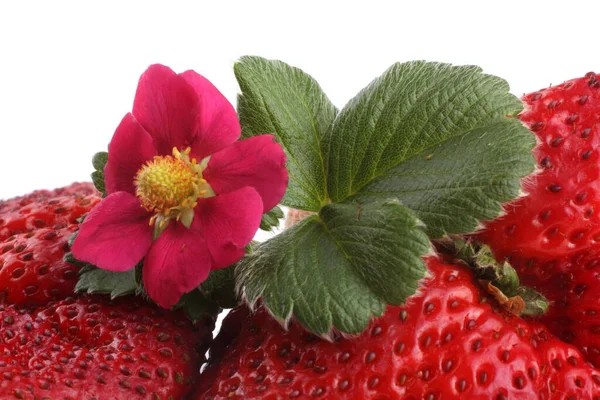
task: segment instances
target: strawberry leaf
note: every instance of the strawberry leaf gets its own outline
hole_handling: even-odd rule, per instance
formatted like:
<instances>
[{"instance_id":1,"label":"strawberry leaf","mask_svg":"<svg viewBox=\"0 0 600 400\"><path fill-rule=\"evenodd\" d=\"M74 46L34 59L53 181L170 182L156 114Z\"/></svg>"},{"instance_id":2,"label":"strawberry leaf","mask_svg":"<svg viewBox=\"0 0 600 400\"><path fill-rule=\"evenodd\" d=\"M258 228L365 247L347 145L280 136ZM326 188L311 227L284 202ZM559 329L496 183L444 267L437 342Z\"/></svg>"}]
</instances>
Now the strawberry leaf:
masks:
<instances>
[{"instance_id":1,"label":"strawberry leaf","mask_svg":"<svg viewBox=\"0 0 600 400\"><path fill-rule=\"evenodd\" d=\"M138 286L135 279L135 268L125 272L114 272L105 270L89 265L80 269L80 276L75 288L75 292L97 293L110 294L111 298L115 298L124 295L136 293Z\"/></svg>"},{"instance_id":2,"label":"strawberry leaf","mask_svg":"<svg viewBox=\"0 0 600 400\"><path fill-rule=\"evenodd\" d=\"M520 188L520 179L532 172L535 164L531 151L535 143L534 136L516 119L506 117L521 111L521 100L508 93L508 84L500 78L483 74L479 67L422 62L411 62L394 65L364 89L341 110L326 138L328 195L333 202L357 201L365 203L394 197L413 210L426 225L430 237L440 237L447 233L465 233L475 229L479 221L494 218L501 212L501 204L517 196Z\"/></svg>"},{"instance_id":3,"label":"strawberry leaf","mask_svg":"<svg viewBox=\"0 0 600 400\"><path fill-rule=\"evenodd\" d=\"M283 205L305 210L318 211L327 201L325 177L325 167L322 148L323 136L330 127L338 112L313 78L300 70L281 62L246 56L236 63L234 71L242 92L238 98L238 112L242 127L243 138L268 133L274 134L288 156L287 166L289 173L289 186L282 202Z\"/></svg>"},{"instance_id":4,"label":"strawberry leaf","mask_svg":"<svg viewBox=\"0 0 600 400\"><path fill-rule=\"evenodd\" d=\"M425 268L421 257L430 250L430 244L421 223L411 211L393 199L369 204L333 204L323 207L319 214L308 217L294 226L271 239L253 248L252 252L239 262L236 269L238 289L252 305L260 299L280 321L287 321L292 314L309 330L323 336L328 336L333 328L349 333L358 333L365 329L372 317L382 315L387 304L401 304L417 290L419 280L425 275Z\"/></svg>"},{"instance_id":5,"label":"strawberry leaf","mask_svg":"<svg viewBox=\"0 0 600 400\"><path fill-rule=\"evenodd\" d=\"M275 207L263 215L260 225L260 229L266 231L270 232L275 228L279 227L280 223L280 219L284 218L284 214L282 210L279 206L275 206Z\"/></svg>"}]
</instances>

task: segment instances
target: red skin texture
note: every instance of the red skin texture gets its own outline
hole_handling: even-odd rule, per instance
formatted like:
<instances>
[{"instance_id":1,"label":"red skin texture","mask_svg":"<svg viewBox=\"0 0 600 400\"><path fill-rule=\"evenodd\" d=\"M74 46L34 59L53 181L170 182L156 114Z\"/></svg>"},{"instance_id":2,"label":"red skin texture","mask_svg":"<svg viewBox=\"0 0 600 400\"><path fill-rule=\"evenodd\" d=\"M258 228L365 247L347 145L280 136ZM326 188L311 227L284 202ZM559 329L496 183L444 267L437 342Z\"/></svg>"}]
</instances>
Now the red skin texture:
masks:
<instances>
[{"instance_id":1,"label":"red skin texture","mask_svg":"<svg viewBox=\"0 0 600 400\"><path fill-rule=\"evenodd\" d=\"M100 200L100 196L91 183L75 183L69 186L53 190L43 190L35 191L27 195L6 200L0 200L0 240L5 240L12 235L20 233L32 232L40 228L49 228L60 229L66 225L75 224L76 220L93 208Z\"/></svg>"},{"instance_id":2,"label":"red skin texture","mask_svg":"<svg viewBox=\"0 0 600 400\"><path fill-rule=\"evenodd\" d=\"M100 196L91 183L76 183L64 188L38 191L27 195L0 202L0 300L5 304L40 305L72 295L77 281L78 267L64 261L63 257L69 250L68 239L79 227L78 219L94 207L100 200Z\"/></svg>"},{"instance_id":3,"label":"red skin texture","mask_svg":"<svg viewBox=\"0 0 600 400\"><path fill-rule=\"evenodd\" d=\"M72 295L77 282L79 267L63 261L64 255L69 251L68 240L77 228L77 225L72 224L64 228L55 230L46 228L39 229L33 232L15 235L0 244L0 289L0 298L3 303L26 305L40 305Z\"/></svg>"},{"instance_id":4,"label":"red skin texture","mask_svg":"<svg viewBox=\"0 0 600 400\"><path fill-rule=\"evenodd\" d=\"M125 399L182 398L189 390L197 374L202 357L211 338L214 319L208 317L194 327L183 314L161 310L146 303L140 298L124 297L111 302L103 297L70 298L39 308L35 311L18 309L13 306L0 307L0 319L2 326L0 349L0 399L88 399L92 398L116 400Z\"/></svg>"},{"instance_id":5,"label":"red skin texture","mask_svg":"<svg viewBox=\"0 0 600 400\"><path fill-rule=\"evenodd\" d=\"M577 350L553 337L541 324L528 322L508 314L475 284L471 272L465 267L443 263L431 257L427 261L430 277L422 282L420 290L404 306L388 308L383 317L374 320L366 331L352 340L339 338L332 342L327 342L307 333L294 322L286 333L263 307L253 315L242 307L226 318L222 328L224 339L218 337L211 353L212 363L203 375L192 399L261 399L270 400L288 398L351 399L567 399L593 399L600 395L600 378ZM225 344L233 336L232 331L241 331L228 348Z\"/></svg>"},{"instance_id":6,"label":"red skin texture","mask_svg":"<svg viewBox=\"0 0 600 400\"><path fill-rule=\"evenodd\" d=\"M549 310L541 319L555 335L568 342L576 345L596 366L600 367L600 298L597 294L600 287L597 270L600 265L600 156L600 75L589 73L585 77L568 81L561 85L529 94L522 97L527 109L519 117L538 137L539 143L534 152L540 171L524 181L524 190L528 195L505 206L507 215L487 223L485 229L477 235L477 239L489 245L499 260L508 259L519 274L522 283L538 290L553 302Z\"/></svg>"},{"instance_id":7,"label":"red skin texture","mask_svg":"<svg viewBox=\"0 0 600 400\"><path fill-rule=\"evenodd\" d=\"M524 191L529 194L505 206L507 215L486 224L486 229L480 236L499 256L533 262L541 267L548 262L567 259L575 255L597 248L600 231L600 155L598 151L600 144L600 86L590 85L590 78L581 78L569 81L562 85L525 95L523 99L526 108L520 115L521 121L536 134L539 142L534 151L540 172L524 180Z\"/></svg>"}]
</instances>

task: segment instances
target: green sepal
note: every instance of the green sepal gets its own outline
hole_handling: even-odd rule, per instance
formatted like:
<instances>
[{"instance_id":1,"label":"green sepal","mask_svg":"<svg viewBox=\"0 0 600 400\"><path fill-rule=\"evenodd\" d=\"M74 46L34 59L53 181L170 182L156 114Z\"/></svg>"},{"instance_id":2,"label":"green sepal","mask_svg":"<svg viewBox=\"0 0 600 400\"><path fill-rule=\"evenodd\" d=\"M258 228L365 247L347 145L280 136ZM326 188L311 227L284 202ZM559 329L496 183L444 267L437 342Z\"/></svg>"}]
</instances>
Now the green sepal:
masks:
<instances>
[{"instance_id":1,"label":"green sepal","mask_svg":"<svg viewBox=\"0 0 600 400\"><path fill-rule=\"evenodd\" d=\"M220 307L224 309L230 309L235 307L240 304L240 299L237 294L235 288L236 281L235 278L235 270L236 264L219 270L211 271L206 281L201 284L198 289L205 297L215 303Z\"/></svg>"},{"instance_id":2,"label":"green sepal","mask_svg":"<svg viewBox=\"0 0 600 400\"><path fill-rule=\"evenodd\" d=\"M529 287L525 286L521 286L516 290L516 295L521 297L525 303L525 308L522 310L522 314L531 316L542 315L546 313L550 304L547 298L540 293Z\"/></svg>"},{"instance_id":3,"label":"green sepal","mask_svg":"<svg viewBox=\"0 0 600 400\"><path fill-rule=\"evenodd\" d=\"M98 152L93 156L92 160L92 164L95 170L102 171L103 171L108 160L108 152Z\"/></svg>"},{"instance_id":4,"label":"green sepal","mask_svg":"<svg viewBox=\"0 0 600 400\"><path fill-rule=\"evenodd\" d=\"M91 294L108 294L113 298L130 294L136 294L138 287L135 278L135 268L124 272L117 272L109 271L97 268L88 264L81 269L79 275L79 280L76 285L75 292L83 292Z\"/></svg>"},{"instance_id":5,"label":"green sepal","mask_svg":"<svg viewBox=\"0 0 600 400\"><path fill-rule=\"evenodd\" d=\"M275 228L279 227L280 221L284 216L283 210L279 206L275 206L275 207L263 215L260 225L260 229L266 231L271 231Z\"/></svg>"},{"instance_id":6,"label":"green sepal","mask_svg":"<svg viewBox=\"0 0 600 400\"><path fill-rule=\"evenodd\" d=\"M64 261L79 267L84 267L89 266L89 264L78 260L73 256L72 252L67 252L63 257L63 259Z\"/></svg>"},{"instance_id":7,"label":"green sepal","mask_svg":"<svg viewBox=\"0 0 600 400\"><path fill-rule=\"evenodd\" d=\"M195 289L183 295L178 303L173 309L183 309L189 319L193 322L201 321L206 315L210 315L215 316L220 313L221 310L218 304L208 298L197 289Z\"/></svg>"},{"instance_id":8,"label":"green sepal","mask_svg":"<svg viewBox=\"0 0 600 400\"><path fill-rule=\"evenodd\" d=\"M104 169L106 164L108 160L108 152L98 152L93 156L92 160L92 164L95 170L91 175L92 181L97 190L101 193L102 197L106 196L105 182Z\"/></svg>"},{"instance_id":9,"label":"green sepal","mask_svg":"<svg viewBox=\"0 0 600 400\"><path fill-rule=\"evenodd\" d=\"M92 184L93 183L95 187L100 193L102 197L105 197L106 195L105 183L104 178L104 173L100 171L95 171L91 173Z\"/></svg>"},{"instance_id":10,"label":"green sepal","mask_svg":"<svg viewBox=\"0 0 600 400\"><path fill-rule=\"evenodd\" d=\"M476 253L474 257L474 262L476 267L479 271L478 275L480 279L484 279L492 281L494 285L500 289L507 297L515 296L517 291L520 286L520 281L518 275L512 266L508 262L500 263L495 259L491 250L488 246L482 246Z\"/></svg>"},{"instance_id":11,"label":"green sepal","mask_svg":"<svg viewBox=\"0 0 600 400\"><path fill-rule=\"evenodd\" d=\"M443 253L456 255L457 259L469 265L485 290L496 298L499 302L506 301L510 312L516 312L520 315L541 315L546 312L550 304L546 297L532 288L520 285L520 280L516 271L507 261L501 262L496 260L489 246L462 240L445 239L436 243ZM521 305L515 309L511 306L517 303ZM515 303L509 300L520 299ZM487 285L493 285L492 289Z\"/></svg>"}]
</instances>

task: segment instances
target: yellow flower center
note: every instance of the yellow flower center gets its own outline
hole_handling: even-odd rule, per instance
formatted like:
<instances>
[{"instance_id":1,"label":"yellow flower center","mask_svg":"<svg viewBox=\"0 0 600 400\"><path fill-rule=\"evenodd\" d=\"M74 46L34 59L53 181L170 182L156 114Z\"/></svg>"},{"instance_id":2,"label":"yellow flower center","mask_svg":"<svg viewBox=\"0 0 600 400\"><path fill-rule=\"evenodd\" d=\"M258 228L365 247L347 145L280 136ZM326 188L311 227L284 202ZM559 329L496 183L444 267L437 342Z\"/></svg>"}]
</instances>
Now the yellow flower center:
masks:
<instances>
[{"instance_id":1,"label":"yellow flower center","mask_svg":"<svg viewBox=\"0 0 600 400\"><path fill-rule=\"evenodd\" d=\"M215 195L214 191L202 176L202 172L208 163L208 158L204 159L199 165L195 159L189 159L190 147L182 153L174 147L172 155L166 156L157 156L152 160L148 161L137 173L135 179L136 193L143 207L155 215L150 220L151 225L155 224L155 239L165 229L171 219L175 219L182 222L189 229L193 219L194 211L199 197L211 197Z\"/></svg>"}]
</instances>

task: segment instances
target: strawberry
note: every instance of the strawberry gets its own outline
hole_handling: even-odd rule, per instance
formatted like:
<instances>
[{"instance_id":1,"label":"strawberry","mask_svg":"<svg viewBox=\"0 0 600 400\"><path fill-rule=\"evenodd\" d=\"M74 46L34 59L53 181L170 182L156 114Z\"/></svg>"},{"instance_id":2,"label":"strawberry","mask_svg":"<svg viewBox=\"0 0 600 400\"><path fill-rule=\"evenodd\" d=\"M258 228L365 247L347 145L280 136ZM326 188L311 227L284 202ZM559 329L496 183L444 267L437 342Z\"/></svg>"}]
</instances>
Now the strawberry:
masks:
<instances>
[{"instance_id":1,"label":"strawberry","mask_svg":"<svg viewBox=\"0 0 600 400\"><path fill-rule=\"evenodd\" d=\"M426 260L430 274L421 284L420 290L403 306L389 307L383 316L373 321L367 331L355 338L338 338L330 343L306 332L294 322L285 330L273 319L265 308L261 308L253 315L245 309L238 309L228 316L222 327L223 335L232 337L230 330L240 330L238 337L226 348L218 337L216 350L211 352L212 361L195 392L194 399L272 399L295 398L352 399L531 399L591 399L600 396L600 374L596 374L577 350L553 337L541 324L528 322L505 311L476 285L471 271L464 266L445 263L433 257Z\"/></svg>"},{"instance_id":2,"label":"strawberry","mask_svg":"<svg viewBox=\"0 0 600 400\"><path fill-rule=\"evenodd\" d=\"M162 310L148 304L139 298L123 297L113 301L96 296L67 299L31 310L10 306L0 307L2 330L0 345L0 398L5 399L142 399L181 399L189 389L198 372L201 357L210 341L214 318L208 317L198 325L192 325L183 314Z\"/></svg>"},{"instance_id":3,"label":"strawberry","mask_svg":"<svg viewBox=\"0 0 600 400\"><path fill-rule=\"evenodd\" d=\"M589 72L585 77L568 81L561 85L532 93L522 97L527 108L519 115L522 122L538 136L539 143L534 151L540 170L524 182L524 191L528 194L505 206L506 214L486 224L484 229L477 235L477 239L489 245L498 260L508 259L518 273L523 283L543 293L553 304L548 312L541 320L559 337L578 346L596 366L600 367L600 317L600 300L595 294L600 288L597 273L600 260L600 76Z\"/></svg>"},{"instance_id":4,"label":"strawberry","mask_svg":"<svg viewBox=\"0 0 600 400\"><path fill-rule=\"evenodd\" d=\"M28 195L7 200L0 201L0 240L5 240L15 234L31 232L40 228L50 228L59 229L70 224L76 224L78 219L96 205L100 200L100 196L91 183L76 183L66 187L50 191L46 190L36 191Z\"/></svg>"},{"instance_id":5,"label":"strawberry","mask_svg":"<svg viewBox=\"0 0 600 400\"><path fill-rule=\"evenodd\" d=\"M528 194L505 206L506 215L486 224L485 230L480 234L480 238L491 246L500 258L510 257L516 263L526 263L540 274L550 273L558 268L568 268L573 256L590 251L598 247L600 236L600 154L600 76L590 73L583 78L575 79L558 86L532 93L522 97L527 108L519 115L522 122L535 133L540 142L534 151L540 171L524 181L524 191Z\"/></svg>"},{"instance_id":6,"label":"strawberry","mask_svg":"<svg viewBox=\"0 0 600 400\"><path fill-rule=\"evenodd\" d=\"M72 295L77 280L79 268L63 260L65 253L69 251L68 240L78 225L72 224L62 229L39 229L33 232L15 235L0 244L0 295L3 302L13 304L43 304Z\"/></svg>"},{"instance_id":7,"label":"strawberry","mask_svg":"<svg viewBox=\"0 0 600 400\"><path fill-rule=\"evenodd\" d=\"M77 279L78 268L62 260L69 250L68 239L79 227L77 219L87 212L100 201L100 197L91 184L76 183L68 187L49 191L38 191L26 196L0 202L0 298L3 302L11 304L42 304L72 295Z\"/></svg>"}]
</instances>

